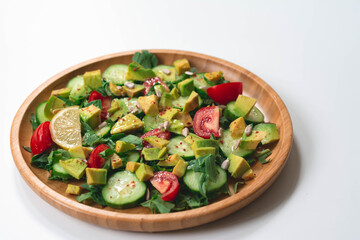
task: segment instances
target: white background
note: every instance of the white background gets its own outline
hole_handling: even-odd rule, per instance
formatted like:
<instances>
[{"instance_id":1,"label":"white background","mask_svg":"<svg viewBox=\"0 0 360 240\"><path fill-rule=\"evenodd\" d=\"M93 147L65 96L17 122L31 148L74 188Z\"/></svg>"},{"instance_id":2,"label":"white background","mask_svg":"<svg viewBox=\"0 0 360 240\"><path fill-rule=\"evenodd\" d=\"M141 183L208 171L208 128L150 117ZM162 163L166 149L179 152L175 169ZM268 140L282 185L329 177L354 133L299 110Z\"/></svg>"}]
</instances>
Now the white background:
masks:
<instances>
[{"instance_id":1,"label":"white background","mask_svg":"<svg viewBox=\"0 0 360 240\"><path fill-rule=\"evenodd\" d=\"M360 169L359 147L360 27L360 1L170 1L30 1L6 1L0 0L0 38L1 124L0 225L0 239L182 239L186 237L193 239L359 239ZM275 89L285 102L292 118L294 129L294 146L287 164L279 178L267 192L249 206L221 220L199 227L182 231L154 234L116 231L102 228L75 219L48 205L29 188L19 174L13 162L9 145L9 138L11 122L17 110L25 99L36 87L55 74L73 65L92 58L115 52L149 48L179 49L200 52L228 60L246 68L261 77Z\"/></svg>"}]
</instances>

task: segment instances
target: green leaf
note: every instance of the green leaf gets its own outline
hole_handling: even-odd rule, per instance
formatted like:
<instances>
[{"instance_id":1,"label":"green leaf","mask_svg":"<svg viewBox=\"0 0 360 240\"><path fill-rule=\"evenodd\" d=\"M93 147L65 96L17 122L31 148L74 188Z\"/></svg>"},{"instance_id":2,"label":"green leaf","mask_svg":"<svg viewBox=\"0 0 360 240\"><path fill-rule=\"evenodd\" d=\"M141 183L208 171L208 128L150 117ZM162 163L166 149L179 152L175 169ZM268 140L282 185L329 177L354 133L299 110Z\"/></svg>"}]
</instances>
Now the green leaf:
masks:
<instances>
[{"instance_id":1,"label":"green leaf","mask_svg":"<svg viewBox=\"0 0 360 240\"><path fill-rule=\"evenodd\" d=\"M76 199L78 202L82 202L85 200L90 199L102 206L106 206L106 203L102 196L102 186L95 186L89 185L86 183L85 183L79 187L89 191L88 193L84 193L78 196Z\"/></svg>"},{"instance_id":2,"label":"green leaf","mask_svg":"<svg viewBox=\"0 0 360 240\"><path fill-rule=\"evenodd\" d=\"M141 203L141 206L150 208L150 210L154 213L169 213L175 206L175 204L161 199L160 195L156 194L158 195L155 195L149 200L145 202Z\"/></svg>"},{"instance_id":3,"label":"green leaf","mask_svg":"<svg viewBox=\"0 0 360 240\"><path fill-rule=\"evenodd\" d=\"M32 153L31 148L27 146L23 146L23 149L28 152L31 153Z\"/></svg>"},{"instance_id":4,"label":"green leaf","mask_svg":"<svg viewBox=\"0 0 360 240\"><path fill-rule=\"evenodd\" d=\"M142 50L142 53L138 52L135 53L132 59L132 61L136 62L143 66L143 67L147 69L155 67L157 65L158 61L155 55L151 53L146 50Z\"/></svg>"},{"instance_id":5,"label":"green leaf","mask_svg":"<svg viewBox=\"0 0 360 240\"><path fill-rule=\"evenodd\" d=\"M89 102L87 104L86 103L84 107L89 107L87 106L93 105L98 108L102 110L102 104L101 100L96 100Z\"/></svg>"},{"instance_id":6,"label":"green leaf","mask_svg":"<svg viewBox=\"0 0 360 240\"><path fill-rule=\"evenodd\" d=\"M35 114L33 113L31 113L30 122L31 122L33 131L35 131L35 130L40 124L40 123L37 119Z\"/></svg>"},{"instance_id":7,"label":"green leaf","mask_svg":"<svg viewBox=\"0 0 360 240\"><path fill-rule=\"evenodd\" d=\"M234 185L234 193L237 193L238 188L238 184L244 185L245 183L242 181L238 181L240 182L236 182Z\"/></svg>"},{"instance_id":8,"label":"green leaf","mask_svg":"<svg viewBox=\"0 0 360 240\"><path fill-rule=\"evenodd\" d=\"M266 158L272 154L271 150L269 149L265 149L260 152L256 154L256 156L260 162L262 164L266 164L270 162L271 161L267 161Z\"/></svg>"},{"instance_id":9,"label":"green leaf","mask_svg":"<svg viewBox=\"0 0 360 240\"><path fill-rule=\"evenodd\" d=\"M61 97L62 96L57 96L58 98L65 102L66 107L73 106L75 105L72 101L67 98Z\"/></svg>"},{"instance_id":10,"label":"green leaf","mask_svg":"<svg viewBox=\"0 0 360 240\"><path fill-rule=\"evenodd\" d=\"M31 164L36 167L39 168L46 169L46 167L48 163L48 156L50 156L46 153L42 153L40 154L34 155L31 160Z\"/></svg>"},{"instance_id":11,"label":"green leaf","mask_svg":"<svg viewBox=\"0 0 360 240\"><path fill-rule=\"evenodd\" d=\"M132 144L134 144L136 146L135 150L141 150L143 147L143 143L142 145L143 139L141 139L141 138L134 135L128 135L126 136L121 138L120 140L127 143Z\"/></svg>"}]
</instances>

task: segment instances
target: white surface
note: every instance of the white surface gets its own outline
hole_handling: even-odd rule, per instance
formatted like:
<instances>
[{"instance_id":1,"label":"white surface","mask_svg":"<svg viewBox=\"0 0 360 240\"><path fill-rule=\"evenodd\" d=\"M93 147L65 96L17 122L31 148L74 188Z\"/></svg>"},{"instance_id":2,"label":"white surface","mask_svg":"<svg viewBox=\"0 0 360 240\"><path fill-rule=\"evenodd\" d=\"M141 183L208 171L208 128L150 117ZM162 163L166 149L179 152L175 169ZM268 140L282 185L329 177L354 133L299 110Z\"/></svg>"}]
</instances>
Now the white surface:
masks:
<instances>
[{"instance_id":1,"label":"white surface","mask_svg":"<svg viewBox=\"0 0 360 240\"><path fill-rule=\"evenodd\" d=\"M356 239L360 236L359 219L359 204L360 196L358 134L359 104L360 8L359 1L179 1L171 3L164 1L42 1L4 1L0 1L0 70L2 87L1 148L3 155L1 162L0 232L0 239L36 239L69 239L182 239L187 236L196 239L240 239ZM277 181L264 195L244 209L222 220L189 230L157 234L144 234L109 230L74 219L50 206L36 195L24 182L13 163L9 145L9 133L12 119L23 101L36 87L55 74L77 63L106 54L128 50L158 48L190 50L215 56L231 61L248 69L267 81L280 95L288 107L294 125L294 145L287 165Z\"/></svg>"}]
</instances>

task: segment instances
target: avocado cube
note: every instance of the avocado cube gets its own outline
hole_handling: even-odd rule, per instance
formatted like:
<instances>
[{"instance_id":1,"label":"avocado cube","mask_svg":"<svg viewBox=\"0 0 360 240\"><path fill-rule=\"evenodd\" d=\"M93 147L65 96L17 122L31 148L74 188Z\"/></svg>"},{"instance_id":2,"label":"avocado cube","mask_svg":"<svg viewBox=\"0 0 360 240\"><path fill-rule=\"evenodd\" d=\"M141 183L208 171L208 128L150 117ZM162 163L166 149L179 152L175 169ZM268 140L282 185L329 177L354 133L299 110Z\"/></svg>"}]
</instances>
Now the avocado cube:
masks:
<instances>
[{"instance_id":1,"label":"avocado cube","mask_svg":"<svg viewBox=\"0 0 360 240\"><path fill-rule=\"evenodd\" d=\"M251 169L249 165L245 159L239 156L232 154L230 154L228 158L230 162L228 170L232 177L237 178L238 178L242 177L244 173L245 173L250 169Z\"/></svg>"},{"instance_id":2,"label":"avocado cube","mask_svg":"<svg viewBox=\"0 0 360 240\"><path fill-rule=\"evenodd\" d=\"M189 112L196 109L199 105L199 97L198 93L197 93L194 91L192 91L184 106L183 111L184 112Z\"/></svg>"},{"instance_id":3,"label":"avocado cube","mask_svg":"<svg viewBox=\"0 0 360 240\"><path fill-rule=\"evenodd\" d=\"M181 96L187 97L185 96L190 96L190 95L194 90L194 84L193 79L189 78L187 79L182 81L177 84L178 89L180 90Z\"/></svg>"},{"instance_id":4,"label":"avocado cube","mask_svg":"<svg viewBox=\"0 0 360 240\"><path fill-rule=\"evenodd\" d=\"M85 85L89 87L94 90L102 86L101 77L101 71L99 70L94 70L96 71L85 72L85 74L83 76L84 81Z\"/></svg>"},{"instance_id":5,"label":"avocado cube","mask_svg":"<svg viewBox=\"0 0 360 240\"><path fill-rule=\"evenodd\" d=\"M110 132L112 134L120 133L125 132L134 131L143 128L144 124L145 123L131 113L118 120L112 128Z\"/></svg>"},{"instance_id":6,"label":"avocado cube","mask_svg":"<svg viewBox=\"0 0 360 240\"><path fill-rule=\"evenodd\" d=\"M78 76L74 78L78 78L82 81L79 81L79 83L72 87L71 91L70 92L69 99L73 101L76 101L81 100L85 98L91 93L92 89L86 85L85 84L83 78L83 76Z\"/></svg>"},{"instance_id":7,"label":"avocado cube","mask_svg":"<svg viewBox=\"0 0 360 240\"><path fill-rule=\"evenodd\" d=\"M143 155L145 160L148 161L159 160L158 155L159 157L159 152L160 152L158 148L144 148L142 151L142 155Z\"/></svg>"},{"instance_id":8,"label":"avocado cube","mask_svg":"<svg viewBox=\"0 0 360 240\"><path fill-rule=\"evenodd\" d=\"M191 116L188 112L181 112L177 113L174 117L174 119L177 119L183 123L183 126L188 128L193 126L193 120Z\"/></svg>"},{"instance_id":9,"label":"avocado cube","mask_svg":"<svg viewBox=\"0 0 360 240\"><path fill-rule=\"evenodd\" d=\"M194 142L192 146L196 149L196 148L211 147L215 147L213 148L218 149L219 147L218 142L216 140L210 139L200 139L202 140L198 140Z\"/></svg>"},{"instance_id":10,"label":"avocado cube","mask_svg":"<svg viewBox=\"0 0 360 240\"><path fill-rule=\"evenodd\" d=\"M261 140L261 142L263 145L271 143L276 141L280 139L280 136L275 123L263 123L261 124L257 124L253 129L253 131L262 131L266 132L266 136Z\"/></svg>"},{"instance_id":11,"label":"avocado cube","mask_svg":"<svg viewBox=\"0 0 360 240\"><path fill-rule=\"evenodd\" d=\"M92 127L93 129L97 127L101 122L101 109L92 104L91 105L85 108L80 109L79 112L80 117L82 120L83 121Z\"/></svg>"},{"instance_id":12,"label":"avocado cube","mask_svg":"<svg viewBox=\"0 0 360 240\"><path fill-rule=\"evenodd\" d=\"M168 131L178 134L182 134L182 130L184 129L184 125L183 124L180 120L176 119L172 119L170 122L170 126L168 130Z\"/></svg>"},{"instance_id":13,"label":"avocado cube","mask_svg":"<svg viewBox=\"0 0 360 240\"><path fill-rule=\"evenodd\" d=\"M177 154L172 154L174 155L170 155L166 160L159 161L157 165L160 166L166 166L164 167L172 166L176 166L176 165L180 160L184 161L184 159Z\"/></svg>"},{"instance_id":14,"label":"avocado cube","mask_svg":"<svg viewBox=\"0 0 360 240\"><path fill-rule=\"evenodd\" d=\"M87 184L90 185L102 185L106 184L107 180L107 171L106 169L96 168L86 168L86 174Z\"/></svg>"},{"instance_id":15,"label":"avocado cube","mask_svg":"<svg viewBox=\"0 0 360 240\"><path fill-rule=\"evenodd\" d=\"M140 181L146 181L152 177L153 177L153 170L150 166L143 163L142 162L135 172L135 173L137 177Z\"/></svg>"},{"instance_id":16,"label":"avocado cube","mask_svg":"<svg viewBox=\"0 0 360 240\"><path fill-rule=\"evenodd\" d=\"M252 169L250 169L246 171L241 177L241 178L245 180L249 180L253 178L254 178L255 175Z\"/></svg>"},{"instance_id":17,"label":"avocado cube","mask_svg":"<svg viewBox=\"0 0 360 240\"><path fill-rule=\"evenodd\" d=\"M205 73L204 77L208 80L212 82L216 82L221 79L223 75L222 71L217 71L219 72L215 72Z\"/></svg>"},{"instance_id":18,"label":"avocado cube","mask_svg":"<svg viewBox=\"0 0 360 240\"><path fill-rule=\"evenodd\" d=\"M175 68L178 75L180 75L190 70L190 65L188 60L184 58L185 59L179 59L175 61L174 62L173 64Z\"/></svg>"},{"instance_id":19,"label":"avocado cube","mask_svg":"<svg viewBox=\"0 0 360 240\"><path fill-rule=\"evenodd\" d=\"M169 141L165 139L159 138L155 136L147 136L149 137L145 137L144 140L146 141L156 148L161 149L170 143L169 142Z\"/></svg>"},{"instance_id":20,"label":"avocado cube","mask_svg":"<svg viewBox=\"0 0 360 240\"><path fill-rule=\"evenodd\" d=\"M158 158L159 160L163 159L163 158L167 151L167 149L168 148L164 147L159 151L158 156Z\"/></svg>"},{"instance_id":21,"label":"avocado cube","mask_svg":"<svg viewBox=\"0 0 360 240\"><path fill-rule=\"evenodd\" d=\"M74 158L75 159L61 160L59 161L60 165L65 169L65 171L69 173L70 175L79 180L84 174L87 167L87 165L84 161L80 159Z\"/></svg>"},{"instance_id":22,"label":"avocado cube","mask_svg":"<svg viewBox=\"0 0 360 240\"><path fill-rule=\"evenodd\" d=\"M123 86L123 88L125 92L127 95L127 96L131 97L135 97L141 95L142 91L146 88L144 86L139 84L135 84L134 88L132 88L132 89L125 86Z\"/></svg>"},{"instance_id":23,"label":"avocado cube","mask_svg":"<svg viewBox=\"0 0 360 240\"><path fill-rule=\"evenodd\" d=\"M66 106L65 102L56 96L55 95L51 95L45 106L44 111L44 116L51 120L54 115L54 110L66 108L64 107Z\"/></svg>"},{"instance_id":24,"label":"avocado cube","mask_svg":"<svg viewBox=\"0 0 360 240\"><path fill-rule=\"evenodd\" d=\"M138 98L138 102L140 106L140 107L145 114L149 116L154 116L158 114L159 113L158 102L156 95L152 95L150 96L143 96Z\"/></svg>"},{"instance_id":25,"label":"avocado cube","mask_svg":"<svg viewBox=\"0 0 360 240\"><path fill-rule=\"evenodd\" d=\"M172 173L178 177L178 178L182 178L186 171L188 164L189 163L183 160L179 160L173 169Z\"/></svg>"},{"instance_id":26,"label":"avocado cube","mask_svg":"<svg viewBox=\"0 0 360 240\"><path fill-rule=\"evenodd\" d=\"M51 93L51 95L60 96L64 98L68 98L70 94L71 89L69 88L60 88L62 89L53 90Z\"/></svg>"},{"instance_id":27,"label":"avocado cube","mask_svg":"<svg viewBox=\"0 0 360 240\"><path fill-rule=\"evenodd\" d=\"M111 167L112 169L116 169L122 166L123 166L122 160L117 154L113 154L110 159L111 165Z\"/></svg>"},{"instance_id":28,"label":"avocado cube","mask_svg":"<svg viewBox=\"0 0 360 240\"><path fill-rule=\"evenodd\" d=\"M164 92L166 93L163 93L159 101L159 108L162 110L169 108L172 106L172 101L173 99L171 94Z\"/></svg>"},{"instance_id":29,"label":"avocado cube","mask_svg":"<svg viewBox=\"0 0 360 240\"><path fill-rule=\"evenodd\" d=\"M169 121L174 118L175 115L180 112L180 110L175 108L169 108L164 111L159 113L160 118L164 119L165 120Z\"/></svg>"},{"instance_id":30,"label":"avocado cube","mask_svg":"<svg viewBox=\"0 0 360 240\"><path fill-rule=\"evenodd\" d=\"M85 159L88 159L93 150L92 148L88 147L82 147L83 149L83 151L85 155Z\"/></svg>"},{"instance_id":31,"label":"avocado cube","mask_svg":"<svg viewBox=\"0 0 360 240\"><path fill-rule=\"evenodd\" d=\"M170 92L171 95L173 99L178 99L180 96L179 91L175 86Z\"/></svg>"},{"instance_id":32,"label":"avocado cube","mask_svg":"<svg viewBox=\"0 0 360 240\"><path fill-rule=\"evenodd\" d=\"M66 193L69 194L76 195L80 195L81 193L81 187L76 185L70 184L67 185Z\"/></svg>"},{"instance_id":33,"label":"avocado cube","mask_svg":"<svg viewBox=\"0 0 360 240\"><path fill-rule=\"evenodd\" d=\"M262 131L252 131L251 135L247 136L244 134L242 138L242 142L241 142L239 147L243 149L248 149L252 150L256 149L257 146L260 142L266 135L266 132Z\"/></svg>"},{"instance_id":34,"label":"avocado cube","mask_svg":"<svg viewBox=\"0 0 360 240\"><path fill-rule=\"evenodd\" d=\"M111 82L109 84L109 89L111 93L115 96L119 97L120 96L125 96L126 93L125 92L123 88Z\"/></svg>"},{"instance_id":35,"label":"avocado cube","mask_svg":"<svg viewBox=\"0 0 360 240\"><path fill-rule=\"evenodd\" d=\"M133 62L128 65L128 70L125 77L126 80L134 80L143 81L148 78L152 78L157 76L156 75L152 70L153 69L146 69L138 63L137 62Z\"/></svg>"},{"instance_id":36,"label":"avocado cube","mask_svg":"<svg viewBox=\"0 0 360 240\"><path fill-rule=\"evenodd\" d=\"M241 95L239 95L235 103L234 107L237 111L239 115L239 116L244 117L247 115L254 106L257 100L253 98L247 96Z\"/></svg>"},{"instance_id":37,"label":"avocado cube","mask_svg":"<svg viewBox=\"0 0 360 240\"><path fill-rule=\"evenodd\" d=\"M120 102L118 98L114 98L111 103L110 108L111 109L106 110L111 114L112 114L116 112L118 109L119 111L121 100Z\"/></svg>"},{"instance_id":38,"label":"avocado cube","mask_svg":"<svg viewBox=\"0 0 360 240\"><path fill-rule=\"evenodd\" d=\"M195 158L200 158L198 157L204 156L210 154L214 154L214 156L217 152L217 149L214 147L204 147L200 148L196 148L194 149L193 147L194 155L195 153Z\"/></svg>"},{"instance_id":39,"label":"avocado cube","mask_svg":"<svg viewBox=\"0 0 360 240\"><path fill-rule=\"evenodd\" d=\"M116 142L116 152L120 153L121 152L126 152L134 149L137 147L133 144L127 143L123 141L119 140L117 141Z\"/></svg>"},{"instance_id":40,"label":"avocado cube","mask_svg":"<svg viewBox=\"0 0 360 240\"><path fill-rule=\"evenodd\" d=\"M186 142L192 145L195 141L203 140L204 139L200 137L193 133L189 133L189 135L183 140Z\"/></svg>"},{"instance_id":41,"label":"avocado cube","mask_svg":"<svg viewBox=\"0 0 360 240\"><path fill-rule=\"evenodd\" d=\"M84 149L82 146L77 146L73 148L71 148L67 151L69 152L71 157L74 158L87 159Z\"/></svg>"},{"instance_id":42,"label":"avocado cube","mask_svg":"<svg viewBox=\"0 0 360 240\"><path fill-rule=\"evenodd\" d=\"M134 172L137 170L140 165L140 163L136 162L127 162L125 170L127 171Z\"/></svg>"},{"instance_id":43,"label":"avocado cube","mask_svg":"<svg viewBox=\"0 0 360 240\"><path fill-rule=\"evenodd\" d=\"M241 117L231 122L230 127L231 137L234 138L240 138L243 134L245 130L246 126L246 125L245 121L243 117Z\"/></svg>"}]
</instances>

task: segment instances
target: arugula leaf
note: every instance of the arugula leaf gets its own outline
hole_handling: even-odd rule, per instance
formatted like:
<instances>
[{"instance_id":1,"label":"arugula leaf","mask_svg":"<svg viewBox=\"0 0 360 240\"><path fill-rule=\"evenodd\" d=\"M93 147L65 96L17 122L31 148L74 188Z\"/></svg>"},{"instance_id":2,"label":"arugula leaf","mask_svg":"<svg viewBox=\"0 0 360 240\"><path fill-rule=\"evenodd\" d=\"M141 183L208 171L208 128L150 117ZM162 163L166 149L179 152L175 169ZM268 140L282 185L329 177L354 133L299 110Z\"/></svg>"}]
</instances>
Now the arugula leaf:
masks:
<instances>
[{"instance_id":1,"label":"arugula leaf","mask_svg":"<svg viewBox=\"0 0 360 240\"><path fill-rule=\"evenodd\" d=\"M143 147L143 143L142 145L143 139L141 139L141 138L134 135L128 135L126 136L121 138L120 140L127 143L132 144L134 144L136 146L135 150L141 150Z\"/></svg>"},{"instance_id":2,"label":"arugula leaf","mask_svg":"<svg viewBox=\"0 0 360 240\"><path fill-rule=\"evenodd\" d=\"M231 122L224 116L223 116L221 117L220 117L219 121L220 127L222 127L224 129L228 129Z\"/></svg>"},{"instance_id":3,"label":"arugula leaf","mask_svg":"<svg viewBox=\"0 0 360 240\"><path fill-rule=\"evenodd\" d=\"M87 106L93 105L98 108L102 110L102 105L101 100L95 100L90 102L89 102L84 105L84 107L89 107Z\"/></svg>"},{"instance_id":4,"label":"arugula leaf","mask_svg":"<svg viewBox=\"0 0 360 240\"><path fill-rule=\"evenodd\" d=\"M62 97L60 96L56 96L59 98L63 101L65 102L66 107L73 106L75 105L72 101L67 98Z\"/></svg>"},{"instance_id":5,"label":"arugula leaf","mask_svg":"<svg viewBox=\"0 0 360 240\"><path fill-rule=\"evenodd\" d=\"M184 198L190 208L196 208L204 206L209 204L208 199L208 198L198 194L188 194L187 196L186 194Z\"/></svg>"},{"instance_id":6,"label":"arugula leaf","mask_svg":"<svg viewBox=\"0 0 360 240\"><path fill-rule=\"evenodd\" d=\"M158 60L155 55L151 53L146 50L142 50L142 53L138 52L136 52L133 56L132 61L136 62L143 66L143 67L147 69L152 68L156 66L158 62Z\"/></svg>"},{"instance_id":7,"label":"arugula leaf","mask_svg":"<svg viewBox=\"0 0 360 240\"><path fill-rule=\"evenodd\" d=\"M46 169L46 167L48 163L48 156L50 156L46 153L42 153L40 154L34 155L31 160L31 164L36 167L39 168Z\"/></svg>"},{"instance_id":8,"label":"arugula leaf","mask_svg":"<svg viewBox=\"0 0 360 240\"><path fill-rule=\"evenodd\" d=\"M270 162L270 160L268 161L265 159L272 154L272 151L269 149L265 149L260 152L256 154L256 156L260 162L262 164L266 164Z\"/></svg>"},{"instance_id":9,"label":"arugula leaf","mask_svg":"<svg viewBox=\"0 0 360 240\"><path fill-rule=\"evenodd\" d=\"M102 86L96 89L96 91L100 93L101 95L106 96L114 96L110 90L109 86L109 82L108 82L104 80L102 80Z\"/></svg>"},{"instance_id":10,"label":"arugula leaf","mask_svg":"<svg viewBox=\"0 0 360 240\"><path fill-rule=\"evenodd\" d=\"M175 206L175 204L167 201L162 200L159 194L156 194L149 200L145 202L141 203L141 206L150 208L150 210L154 213L169 213Z\"/></svg>"},{"instance_id":11,"label":"arugula leaf","mask_svg":"<svg viewBox=\"0 0 360 240\"><path fill-rule=\"evenodd\" d=\"M242 181L238 181L240 182L236 182L234 185L234 193L237 193L238 185L239 184L243 185L246 184Z\"/></svg>"},{"instance_id":12,"label":"arugula leaf","mask_svg":"<svg viewBox=\"0 0 360 240\"><path fill-rule=\"evenodd\" d=\"M53 151L52 151L48 157L48 163L45 167L46 170L51 170L54 163L56 163L62 160L70 159L71 157L70 153L67 151L62 149L58 149Z\"/></svg>"},{"instance_id":13,"label":"arugula leaf","mask_svg":"<svg viewBox=\"0 0 360 240\"><path fill-rule=\"evenodd\" d=\"M102 206L106 206L106 203L102 196L102 186L95 186L89 185L86 183L85 183L80 186L80 187L89 191L88 193L84 193L75 198L78 202L82 202L85 200L90 199Z\"/></svg>"},{"instance_id":14,"label":"arugula leaf","mask_svg":"<svg viewBox=\"0 0 360 240\"><path fill-rule=\"evenodd\" d=\"M254 157L250 157L252 156L248 157L245 157L245 159L249 165L251 165L257 161L258 160Z\"/></svg>"},{"instance_id":15,"label":"arugula leaf","mask_svg":"<svg viewBox=\"0 0 360 240\"><path fill-rule=\"evenodd\" d=\"M37 119L35 114L33 113L31 113L30 122L31 122L33 131L35 131L35 130L40 124L40 123Z\"/></svg>"},{"instance_id":16,"label":"arugula leaf","mask_svg":"<svg viewBox=\"0 0 360 240\"><path fill-rule=\"evenodd\" d=\"M27 146L23 146L23 149L28 152L31 153L32 153L31 148Z\"/></svg>"}]
</instances>

